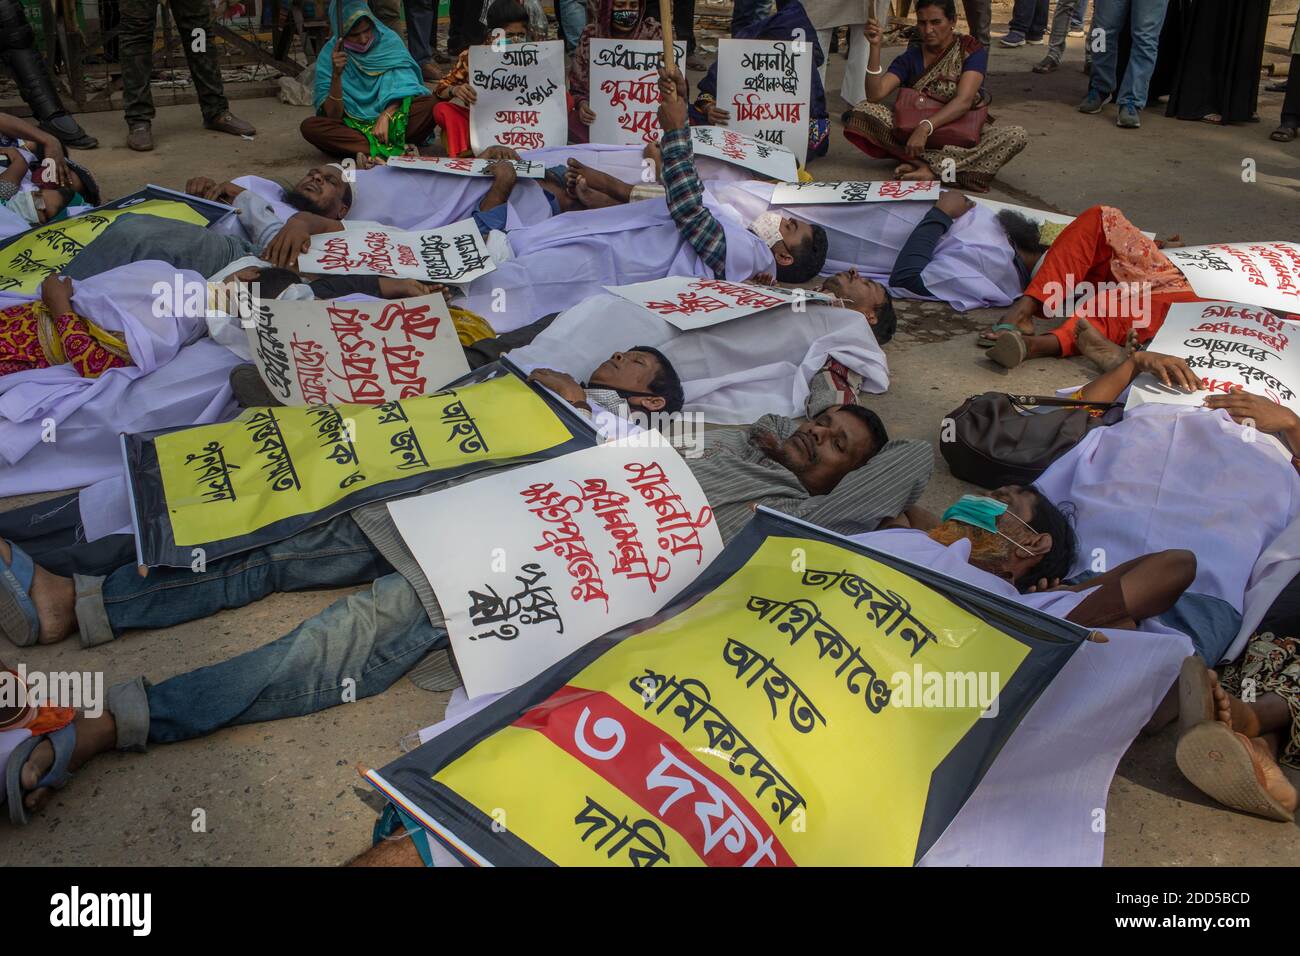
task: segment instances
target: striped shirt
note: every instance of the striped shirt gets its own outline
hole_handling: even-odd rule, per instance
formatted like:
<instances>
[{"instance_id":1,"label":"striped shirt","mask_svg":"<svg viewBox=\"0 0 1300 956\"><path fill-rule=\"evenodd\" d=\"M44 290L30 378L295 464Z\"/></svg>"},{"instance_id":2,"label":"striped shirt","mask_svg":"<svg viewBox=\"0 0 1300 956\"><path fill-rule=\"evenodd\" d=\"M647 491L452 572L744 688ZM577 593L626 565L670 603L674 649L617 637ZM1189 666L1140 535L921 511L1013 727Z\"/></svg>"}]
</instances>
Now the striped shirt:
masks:
<instances>
[{"instance_id":1,"label":"striped shirt","mask_svg":"<svg viewBox=\"0 0 1300 956\"><path fill-rule=\"evenodd\" d=\"M694 164L690 129L664 130L661 139L662 176L666 191L668 209L681 235L719 279L725 279L726 253L726 240L723 227L703 203L703 189Z\"/></svg>"},{"instance_id":2,"label":"striped shirt","mask_svg":"<svg viewBox=\"0 0 1300 956\"><path fill-rule=\"evenodd\" d=\"M811 496L791 471L766 456L751 440L751 436L766 429L783 441L799 427L793 419L768 414L747 429L730 429L708 435L702 457L685 459L709 503L724 544L744 528L758 503L844 534L874 530L882 520L895 516L919 500L933 469L933 449L925 440L892 440L864 465L850 473L827 495ZM407 547L383 501L356 508L351 515L382 556L414 587L434 626L444 626L444 616L428 580Z\"/></svg>"}]
</instances>

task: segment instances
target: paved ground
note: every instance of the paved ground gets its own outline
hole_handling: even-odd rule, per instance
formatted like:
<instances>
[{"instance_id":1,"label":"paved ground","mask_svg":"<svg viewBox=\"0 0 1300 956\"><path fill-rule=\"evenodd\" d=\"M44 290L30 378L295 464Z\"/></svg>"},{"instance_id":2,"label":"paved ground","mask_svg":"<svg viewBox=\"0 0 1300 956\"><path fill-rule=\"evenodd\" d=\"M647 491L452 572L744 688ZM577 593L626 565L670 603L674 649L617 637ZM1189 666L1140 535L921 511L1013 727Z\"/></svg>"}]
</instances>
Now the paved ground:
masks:
<instances>
[{"instance_id":1,"label":"paved ground","mask_svg":"<svg viewBox=\"0 0 1300 956\"><path fill-rule=\"evenodd\" d=\"M396 756L400 737L441 717L447 695L429 695L403 680L383 695L305 718L233 729L197 741L154 748L148 755L108 755L95 761L24 831L0 825L0 860L24 864L337 864L368 846L374 804L353 769L357 762L379 767ZM1043 49L995 50L989 83L998 120L1030 129L1030 147L1008 167L995 197L1071 213L1098 202L1121 206L1141 227L1193 241L1295 238L1300 195L1300 144L1278 145L1266 137L1276 123L1281 94L1261 96L1262 123L1226 128L1164 119L1159 110L1147 111L1142 131L1117 131L1112 106L1101 116L1082 116L1072 109L1086 87L1076 39L1062 71L1043 78L1028 71ZM1119 766L1108 805L1108 864L1262 865L1300 862L1300 831L1220 810L1184 782L1173 763L1173 735L1170 731L1136 742ZM104 146L79 158L93 165L108 196L127 192L145 181L180 187L189 175L293 177L319 158L296 134L303 111L265 98L235 104L262 132L251 142L202 131L196 106L164 108L154 125L158 148L153 154L129 154L120 115L95 113L84 121ZM988 323L992 313L957 316L937 307L911 311L889 353L895 387L873 402L896 435L933 438L940 418L971 394L1012 385L1027 393L1084 380L1088 370L1041 359L1008 376L988 363L973 346L974 330ZM155 633L139 632L89 652L72 643L5 656L7 663L54 670L103 670L109 683L143 673L155 681L263 644L327 605L345 591L277 596L239 611ZM837 129L830 156L812 166L822 179L884 177L889 165L866 160L840 138ZM940 464L923 504L941 508L964 489ZM838 91L843 60L833 56L827 88ZM205 811L207 832L192 832L194 810ZM1242 182L1245 160L1254 161L1256 181ZM832 93L832 112L845 107Z\"/></svg>"}]
</instances>

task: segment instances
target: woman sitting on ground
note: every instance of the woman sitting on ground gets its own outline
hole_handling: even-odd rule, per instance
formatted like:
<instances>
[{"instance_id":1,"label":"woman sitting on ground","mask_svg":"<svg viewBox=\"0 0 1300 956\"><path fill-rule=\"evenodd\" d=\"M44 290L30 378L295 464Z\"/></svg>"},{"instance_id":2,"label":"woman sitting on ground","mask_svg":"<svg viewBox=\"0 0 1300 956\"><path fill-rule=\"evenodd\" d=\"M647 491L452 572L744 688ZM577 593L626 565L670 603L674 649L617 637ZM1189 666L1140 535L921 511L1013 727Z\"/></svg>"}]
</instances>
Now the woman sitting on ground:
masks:
<instances>
[{"instance_id":1,"label":"woman sitting on ground","mask_svg":"<svg viewBox=\"0 0 1300 956\"><path fill-rule=\"evenodd\" d=\"M433 109L434 121L445 137L447 155L452 157L471 156L469 110L476 100L478 94L470 83L468 62L469 48L460 53L456 63L434 87L434 95L437 101ZM514 0L495 0L487 10L485 18L486 27L483 43L490 43L499 37L504 44L524 43L532 38L528 9Z\"/></svg>"},{"instance_id":2,"label":"woman sitting on ground","mask_svg":"<svg viewBox=\"0 0 1300 956\"><path fill-rule=\"evenodd\" d=\"M374 156L402 155L408 143L420 146L432 135L434 99L423 84L422 72L397 34L376 20L364 0L343 0L341 15L337 4L329 5L333 35L322 48L316 62L314 101L317 114L304 120L300 128L303 138L326 154L337 157L354 157L359 153Z\"/></svg>"},{"instance_id":3,"label":"woman sitting on ground","mask_svg":"<svg viewBox=\"0 0 1300 956\"><path fill-rule=\"evenodd\" d=\"M922 0L916 11L920 40L894 59L886 71L880 65L883 34L875 20L867 23L863 32L870 45L864 99L854 107L845 123L845 137L871 157L901 159L894 172L896 180L953 181L962 188L985 193L1000 169L1025 147L1028 135L1021 126L994 125L990 116L979 131L977 143L969 147L927 145L937 132L973 111L987 106L990 99L983 86L987 65L987 50L975 38L957 33L954 0ZM944 104L934 115L920 121L908 135L897 128L893 110L881 102L902 87L908 87L924 95L921 100Z\"/></svg>"},{"instance_id":4,"label":"woman sitting on ground","mask_svg":"<svg viewBox=\"0 0 1300 956\"><path fill-rule=\"evenodd\" d=\"M601 0L596 21L588 24L582 33L570 63L567 84L571 105L569 113L569 140L571 144L589 142L589 128L596 118L589 104L591 39L638 40L661 40L663 31L657 20L646 16L646 0Z\"/></svg>"},{"instance_id":5,"label":"woman sitting on ground","mask_svg":"<svg viewBox=\"0 0 1300 956\"><path fill-rule=\"evenodd\" d=\"M0 376L19 372L68 364L83 378L96 378L110 369L133 365L126 341L76 313L72 305L72 281L52 273L42 282L40 299L0 309Z\"/></svg>"}]
</instances>

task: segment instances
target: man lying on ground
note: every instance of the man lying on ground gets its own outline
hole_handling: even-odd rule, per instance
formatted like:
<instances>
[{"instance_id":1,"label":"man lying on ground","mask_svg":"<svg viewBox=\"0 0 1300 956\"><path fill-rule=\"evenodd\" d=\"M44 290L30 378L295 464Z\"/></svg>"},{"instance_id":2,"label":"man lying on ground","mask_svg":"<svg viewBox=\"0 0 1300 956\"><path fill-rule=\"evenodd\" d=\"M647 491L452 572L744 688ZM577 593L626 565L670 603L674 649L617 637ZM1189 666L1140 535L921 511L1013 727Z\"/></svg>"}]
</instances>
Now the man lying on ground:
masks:
<instances>
[{"instance_id":1,"label":"man lying on ground","mask_svg":"<svg viewBox=\"0 0 1300 956\"><path fill-rule=\"evenodd\" d=\"M651 202L568 213L511 233L508 239L515 258L497 264L497 269L467 286L463 306L480 315L492 314L497 332L507 332L603 291L603 286L627 284L676 275L743 281L767 273L784 282L805 282L819 274L826 257L826 235L821 228L773 213L749 222L725 205L708 206L693 161L685 104L680 98L665 96L660 105L667 207ZM681 73L661 71L661 89L671 90Z\"/></svg>"},{"instance_id":2,"label":"man lying on ground","mask_svg":"<svg viewBox=\"0 0 1300 956\"><path fill-rule=\"evenodd\" d=\"M1001 322L981 334L979 344L989 348L988 357L1005 368L1014 368L1029 358L1074 356L1081 353L1076 338L1077 319L1084 319L1107 340L1123 345L1133 333L1141 343L1150 340L1161 326L1171 304L1198 300L1187 280L1151 240L1134 227L1116 208L1093 206L1068 224L1048 249L1025 291ZM1034 334L1034 317L1040 315L1059 324L1047 334Z\"/></svg>"},{"instance_id":3,"label":"man lying on ground","mask_svg":"<svg viewBox=\"0 0 1300 956\"><path fill-rule=\"evenodd\" d=\"M130 262L155 259L208 276L215 275L240 258L254 255L282 268L296 268L298 256L308 248L312 235L341 230L353 199L352 185L344 180L342 167L333 164L312 169L285 198L300 209L285 221L269 201L229 183L217 184L201 176L190 181L188 191L203 198L226 195L236 211L241 235L226 235L204 226L143 214L118 217L69 262L63 273L74 279L89 277Z\"/></svg>"},{"instance_id":4,"label":"man lying on ground","mask_svg":"<svg viewBox=\"0 0 1300 956\"><path fill-rule=\"evenodd\" d=\"M79 630L86 646L110 641L129 629L166 627L253 602L274 592L370 583L370 589L344 598L264 647L151 686L143 677L110 688L102 717L78 716L67 733L39 741L5 771L15 785L10 814L21 823L92 756L114 748L141 750L148 744L196 738L225 726L306 714L343 702L343 688L354 688L357 700L381 692L433 650L449 646L442 613L431 587L406 547L385 505L368 505L269 546L209 563L203 572L161 567L142 578L132 564L101 578L59 578L37 567L7 542L0 543L0 558L13 572L0 583L0 624L15 643L55 642ZM755 506L763 504L820 524L851 530L868 529L916 504L929 478L934 454L927 441L890 441L878 416L859 406L833 406L802 425L770 415L747 430L718 435L701 458L686 460L708 500L724 543L746 526ZM645 374L639 370L615 383L626 391L638 391Z\"/></svg>"}]
</instances>

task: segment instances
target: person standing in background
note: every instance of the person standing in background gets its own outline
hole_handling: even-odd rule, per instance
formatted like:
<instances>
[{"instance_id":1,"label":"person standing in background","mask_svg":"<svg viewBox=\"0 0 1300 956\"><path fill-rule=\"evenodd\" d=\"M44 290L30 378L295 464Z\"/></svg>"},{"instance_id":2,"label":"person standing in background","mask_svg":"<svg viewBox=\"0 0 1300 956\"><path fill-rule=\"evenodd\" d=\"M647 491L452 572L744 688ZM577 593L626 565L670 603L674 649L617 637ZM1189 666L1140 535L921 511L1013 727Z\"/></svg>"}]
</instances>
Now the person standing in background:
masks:
<instances>
[{"instance_id":1,"label":"person standing in background","mask_svg":"<svg viewBox=\"0 0 1300 956\"><path fill-rule=\"evenodd\" d=\"M1087 6L1087 0L1057 0L1055 11L1051 21L1048 50L1044 58L1033 68L1033 72L1043 74L1054 72L1059 66L1065 51L1067 36L1086 36L1084 22ZM1085 42L1085 61L1090 64L1091 58L1088 44Z\"/></svg>"},{"instance_id":2,"label":"person standing in background","mask_svg":"<svg viewBox=\"0 0 1300 956\"><path fill-rule=\"evenodd\" d=\"M989 48L991 44L991 0L963 0L963 8L968 27L968 35L975 37L985 48Z\"/></svg>"},{"instance_id":3,"label":"person standing in background","mask_svg":"<svg viewBox=\"0 0 1300 956\"><path fill-rule=\"evenodd\" d=\"M1155 68L1161 33L1170 0L1096 0L1094 8L1094 32L1101 30L1099 48L1094 54L1089 91L1078 107L1079 113L1098 114L1119 83L1117 99L1119 110L1116 125L1120 128L1135 129L1141 126L1140 112L1146 106L1150 82ZM1130 58L1122 79L1116 78L1121 34L1127 17L1132 40Z\"/></svg>"},{"instance_id":4,"label":"person standing in background","mask_svg":"<svg viewBox=\"0 0 1300 956\"><path fill-rule=\"evenodd\" d=\"M588 22L588 12L586 0L554 0L555 11L560 38L564 40L566 53L572 56L577 49L579 42Z\"/></svg>"},{"instance_id":5,"label":"person standing in background","mask_svg":"<svg viewBox=\"0 0 1300 956\"><path fill-rule=\"evenodd\" d=\"M1027 44L1036 45L1043 43L1047 28L1049 0L1015 0L1008 32L998 40L1000 46L1013 48L1023 46Z\"/></svg>"},{"instance_id":6,"label":"person standing in background","mask_svg":"<svg viewBox=\"0 0 1300 956\"><path fill-rule=\"evenodd\" d=\"M483 0L450 0L450 18L447 51L450 55L458 55L479 40L482 30L480 19L482 15Z\"/></svg>"},{"instance_id":7,"label":"person standing in background","mask_svg":"<svg viewBox=\"0 0 1300 956\"><path fill-rule=\"evenodd\" d=\"M133 150L146 151L154 149L151 126L155 111L150 88L158 0L120 0L120 49L123 86L124 116L128 126L127 146ZM205 128L240 136L253 136L256 131L252 125L234 115L229 109L211 29L211 9L207 0L169 0L168 7L175 23L199 102Z\"/></svg>"},{"instance_id":8,"label":"person standing in background","mask_svg":"<svg viewBox=\"0 0 1300 956\"><path fill-rule=\"evenodd\" d=\"M1260 75L1269 15L1269 0L1239 0L1229 5L1216 0L1171 0L1162 37L1161 54L1173 53L1173 66L1168 72L1168 100L1166 115L1173 118L1228 124L1250 121L1256 115ZM1158 72L1165 74L1166 70L1162 62Z\"/></svg>"},{"instance_id":9,"label":"person standing in background","mask_svg":"<svg viewBox=\"0 0 1300 956\"><path fill-rule=\"evenodd\" d=\"M1297 13L1297 21L1293 30L1290 49L1291 55L1288 76L1285 88L1285 96L1281 112L1280 125L1270 134L1270 138L1279 142L1291 142L1297 138L1297 129L1300 125L1300 59L1300 13Z\"/></svg>"},{"instance_id":10,"label":"person standing in background","mask_svg":"<svg viewBox=\"0 0 1300 956\"><path fill-rule=\"evenodd\" d=\"M407 47L412 57L420 67L422 75L426 82L435 82L443 76L435 61L448 62L449 58L436 51L438 27L437 10L437 0L403 0L407 30Z\"/></svg>"},{"instance_id":11,"label":"person standing in background","mask_svg":"<svg viewBox=\"0 0 1300 956\"><path fill-rule=\"evenodd\" d=\"M370 6L372 11L382 24L400 36L401 32L402 0L372 0Z\"/></svg>"}]
</instances>

